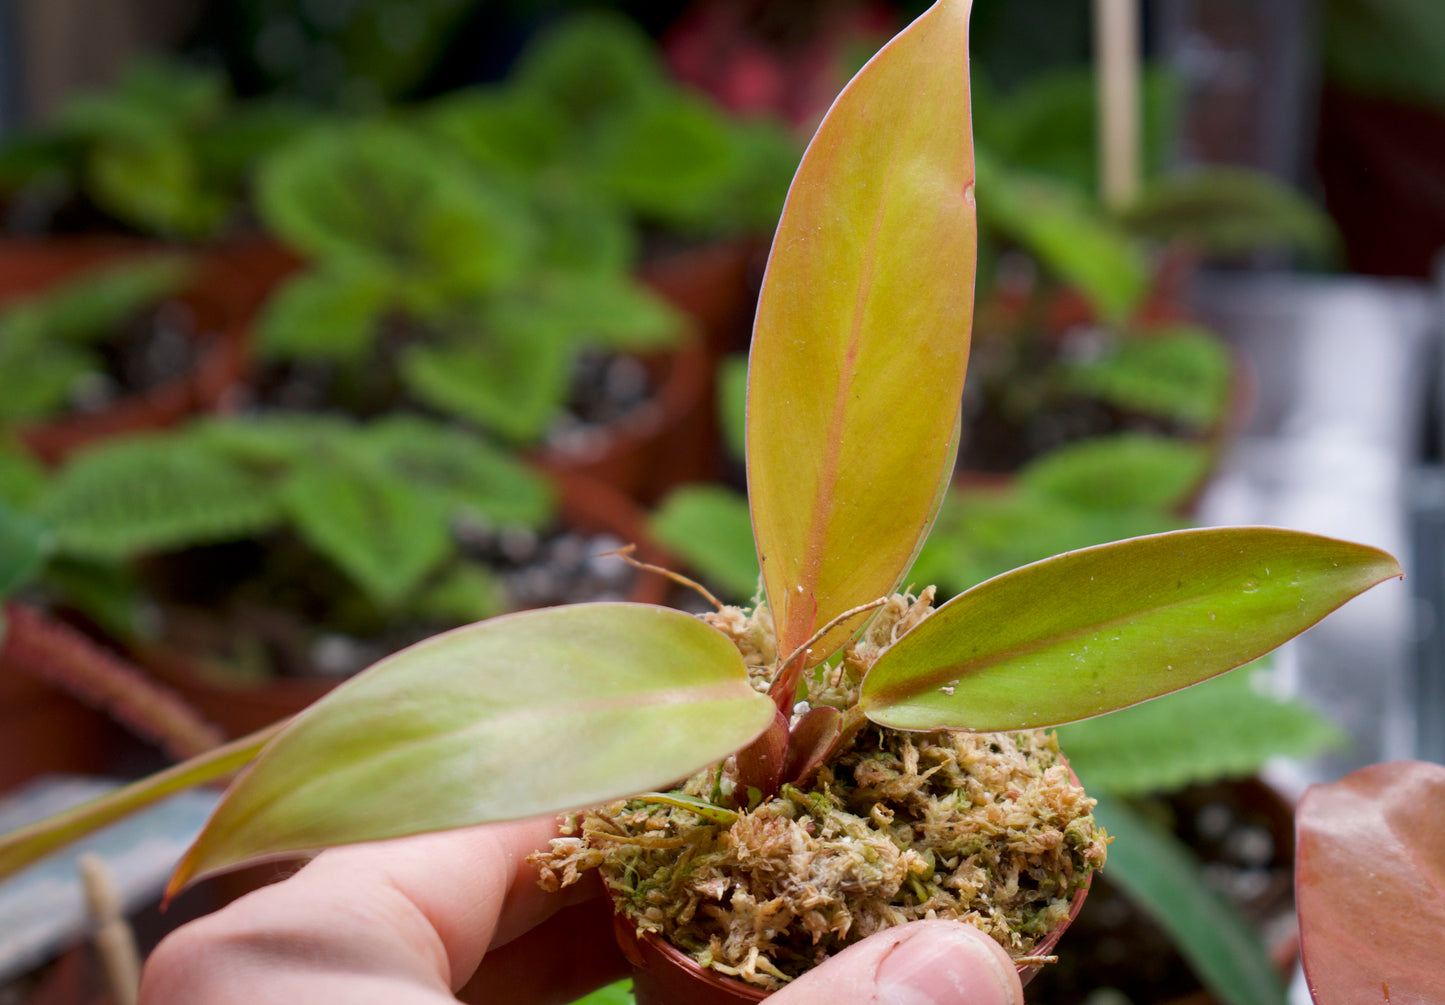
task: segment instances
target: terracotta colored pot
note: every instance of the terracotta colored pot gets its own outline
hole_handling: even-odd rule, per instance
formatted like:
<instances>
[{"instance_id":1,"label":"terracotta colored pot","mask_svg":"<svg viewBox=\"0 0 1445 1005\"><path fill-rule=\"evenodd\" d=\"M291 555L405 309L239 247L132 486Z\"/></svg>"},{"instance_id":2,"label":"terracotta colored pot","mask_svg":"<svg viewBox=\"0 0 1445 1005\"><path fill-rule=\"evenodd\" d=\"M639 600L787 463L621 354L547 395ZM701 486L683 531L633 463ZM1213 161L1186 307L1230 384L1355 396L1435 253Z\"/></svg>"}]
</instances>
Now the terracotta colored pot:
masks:
<instances>
[{"instance_id":1,"label":"terracotta colored pot","mask_svg":"<svg viewBox=\"0 0 1445 1005\"><path fill-rule=\"evenodd\" d=\"M767 997L770 992L700 966L695 960L652 933L637 934L635 925L619 913L614 917L614 934L623 955L631 965L634 992L637 1005L728 1005L757 1002ZM1048 955L1082 907L1089 888L1087 884L1072 897L1069 917L1034 948L1036 955ZM1020 964L1016 969L1025 985L1039 971L1040 967Z\"/></svg>"},{"instance_id":2,"label":"terracotta colored pot","mask_svg":"<svg viewBox=\"0 0 1445 1005\"><path fill-rule=\"evenodd\" d=\"M23 669L0 659L0 795L44 773L103 774L111 765L117 751L124 742L121 730L99 711L84 704L61 689L39 681Z\"/></svg>"},{"instance_id":3,"label":"terracotta colored pot","mask_svg":"<svg viewBox=\"0 0 1445 1005\"><path fill-rule=\"evenodd\" d=\"M654 502L679 483L713 479L721 462L713 380L714 363L721 356L746 346L754 301L750 278L759 247L756 241L738 240L704 245L653 259L639 270L641 280L693 320L694 338L674 351L641 357L657 390L654 398L600 433L597 442L579 452L555 449L539 450L534 459L547 470L556 472L577 471L607 483L645 504Z\"/></svg>"},{"instance_id":4,"label":"terracotta colored pot","mask_svg":"<svg viewBox=\"0 0 1445 1005\"><path fill-rule=\"evenodd\" d=\"M191 312L188 336L201 345L193 365L187 372L93 414L67 416L22 428L18 433L28 449L51 465L91 442L121 433L165 427L190 414L220 408L241 383L249 361L249 326L270 288L296 264L272 244L260 240L236 243L202 253L191 285L174 298ZM115 238L51 239L46 241L0 241L0 304L19 296L37 293L89 270L143 254L162 254L177 250L159 243Z\"/></svg>"},{"instance_id":5,"label":"terracotta colored pot","mask_svg":"<svg viewBox=\"0 0 1445 1005\"><path fill-rule=\"evenodd\" d=\"M596 439L579 449L543 448L531 456L540 468L553 473L578 473L607 484L642 502L653 502L678 483L710 479L719 461L713 403L711 361L703 341L695 338L674 351L640 357L656 387L655 395L619 420L598 430Z\"/></svg>"},{"instance_id":6,"label":"terracotta colored pot","mask_svg":"<svg viewBox=\"0 0 1445 1005\"><path fill-rule=\"evenodd\" d=\"M756 302L753 276L767 250L766 242L751 238L716 242L653 258L639 269L639 278L654 291L692 318L714 357L746 349Z\"/></svg>"}]
</instances>

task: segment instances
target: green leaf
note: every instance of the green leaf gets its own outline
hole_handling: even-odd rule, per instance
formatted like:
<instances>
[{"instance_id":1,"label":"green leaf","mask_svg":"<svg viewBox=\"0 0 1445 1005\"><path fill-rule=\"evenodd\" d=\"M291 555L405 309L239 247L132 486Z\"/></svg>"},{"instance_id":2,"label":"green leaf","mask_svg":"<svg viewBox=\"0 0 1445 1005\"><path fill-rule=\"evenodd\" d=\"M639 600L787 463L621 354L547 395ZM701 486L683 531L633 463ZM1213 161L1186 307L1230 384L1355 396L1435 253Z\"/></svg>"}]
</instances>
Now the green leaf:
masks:
<instances>
[{"instance_id":1,"label":"green leaf","mask_svg":"<svg viewBox=\"0 0 1445 1005\"><path fill-rule=\"evenodd\" d=\"M701 98L683 94L656 98L615 116L590 150L589 169L603 191L641 216L679 226L704 223L714 215L714 206L744 167L722 111Z\"/></svg>"},{"instance_id":2,"label":"green leaf","mask_svg":"<svg viewBox=\"0 0 1445 1005\"><path fill-rule=\"evenodd\" d=\"M1133 232L1159 240L1182 241L1205 254L1238 256L1269 247L1294 249L1323 260L1338 250L1339 236L1330 218L1305 196L1262 173L1234 167L1212 166L1166 177L1150 184L1121 217Z\"/></svg>"},{"instance_id":3,"label":"green leaf","mask_svg":"<svg viewBox=\"0 0 1445 1005\"><path fill-rule=\"evenodd\" d=\"M285 509L300 536L339 567L383 607L400 603L450 552L450 538L446 502L362 457L345 452L310 459L286 478L280 489Z\"/></svg>"},{"instance_id":4,"label":"green leaf","mask_svg":"<svg viewBox=\"0 0 1445 1005\"><path fill-rule=\"evenodd\" d=\"M0 882L49 853L174 794L224 777L240 769L255 756L267 739L279 730L279 724L219 747L72 809L0 836Z\"/></svg>"},{"instance_id":5,"label":"green leaf","mask_svg":"<svg viewBox=\"0 0 1445 1005\"><path fill-rule=\"evenodd\" d=\"M456 148L462 156L485 171L531 185L538 175L564 160L568 138L568 123L556 107L539 96L525 91L489 87L453 92L432 103L427 116L427 128Z\"/></svg>"},{"instance_id":6,"label":"green leaf","mask_svg":"<svg viewBox=\"0 0 1445 1005\"><path fill-rule=\"evenodd\" d=\"M1180 529L1186 521L1156 510L1089 508L1017 485L1004 489L950 490L932 534L922 548L908 580L916 584L933 583L953 594L1021 566L1067 552L1132 537Z\"/></svg>"},{"instance_id":7,"label":"green leaf","mask_svg":"<svg viewBox=\"0 0 1445 1005\"><path fill-rule=\"evenodd\" d=\"M1301 928L1301 951L1307 980L1318 1005L1354 1005L1361 1002L1434 1003L1445 1001L1445 974L1439 961L1439 937L1445 929L1445 828L1445 765L1406 761L1367 766L1332 784L1311 786L1301 799L1297 814L1296 892Z\"/></svg>"},{"instance_id":8,"label":"green leaf","mask_svg":"<svg viewBox=\"0 0 1445 1005\"><path fill-rule=\"evenodd\" d=\"M1087 440L1057 449L1028 465L1019 474L1020 483L1028 490L1092 509L1146 509L1161 510L1180 505L1201 483L1212 457L1203 446L1174 438L1138 433L1126 433Z\"/></svg>"},{"instance_id":9,"label":"green leaf","mask_svg":"<svg viewBox=\"0 0 1445 1005\"><path fill-rule=\"evenodd\" d=\"M527 264L536 242L531 220L503 194L480 185L472 172L423 136L396 126L369 123L317 132L298 143L283 148L265 162L259 176L259 208L267 224L297 250L319 259L353 264L369 272L378 272L423 289L485 291L516 277Z\"/></svg>"},{"instance_id":10,"label":"green leaf","mask_svg":"<svg viewBox=\"0 0 1445 1005\"><path fill-rule=\"evenodd\" d=\"M147 308L180 291L195 273L193 264L180 255L150 255L91 270L24 302L24 309L35 313L34 323L38 325L44 340L74 343L97 343L113 337L116 329Z\"/></svg>"},{"instance_id":11,"label":"green leaf","mask_svg":"<svg viewBox=\"0 0 1445 1005\"><path fill-rule=\"evenodd\" d=\"M176 237L200 237L214 232L223 221L230 206L223 194L207 189L191 139L179 130L166 129L139 139L108 139L91 148L85 165L88 190L98 205L119 219L149 232Z\"/></svg>"},{"instance_id":12,"label":"green leaf","mask_svg":"<svg viewBox=\"0 0 1445 1005\"><path fill-rule=\"evenodd\" d=\"M0 441L0 503L21 511L29 511L36 505L44 492L48 477L43 466L21 447Z\"/></svg>"},{"instance_id":13,"label":"green leaf","mask_svg":"<svg viewBox=\"0 0 1445 1005\"><path fill-rule=\"evenodd\" d=\"M356 424L338 415L317 413L288 413L277 410L236 416L198 420L188 431L188 436L205 447L249 467L265 469L282 469L331 450L355 435Z\"/></svg>"},{"instance_id":14,"label":"green leaf","mask_svg":"<svg viewBox=\"0 0 1445 1005\"><path fill-rule=\"evenodd\" d=\"M521 55L512 76L519 90L534 94L561 113L574 126L596 125L606 121L608 117L648 99L666 86L665 71L650 39L634 24L617 13L594 11L574 16L536 38Z\"/></svg>"},{"instance_id":15,"label":"green leaf","mask_svg":"<svg viewBox=\"0 0 1445 1005\"><path fill-rule=\"evenodd\" d=\"M63 412L77 387L86 376L100 370L102 363L92 352L49 341L34 314L11 314L0 329L0 424L39 420Z\"/></svg>"},{"instance_id":16,"label":"green leaf","mask_svg":"<svg viewBox=\"0 0 1445 1005\"><path fill-rule=\"evenodd\" d=\"M1121 339L1099 358L1068 364L1065 374L1068 386L1077 392L1096 396L1107 402L1129 410L1180 420L1201 429L1217 424L1228 405L1232 388L1233 364L1227 349L1217 336L1207 330L1188 327L1174 327Z\"/></svg>"},{"instance_id":17,"label":"green leaf","mask_svg":"<svg viewBox=\"0 0 1445 1005\"><path fill-rule=\"evenodd\" d=\"M689 326L686 317L668 302L626 273L569 271L536 277L527 287L498 298L488 305L487 316L491 330L522 333L574 345L600 345L620 351L641 352L655 351L676 345Z\"/></svg>"},{"instance_id":18,"label":"green leaf","mask_svg":"<svg viewBox=\"0 0 1445 1005\"><path fill-rule=\"evenodd\" d=\"M724 442L730 456L741 459L745 454L747 381L748 361L744 354L734 352L719 361L716 371L716 392L718 404L718 415Z\"/></svg>"},{"instance_id":19,"label":"green leaf","mask_svg":"<svg viewBox=\"0 0 1445 1005\"><path fill-rule=\"evenodd\" d=\"M1263 939L1236 910L1207 884L1198 863L1181 842L1119 801L1100 795L1094 811L1095 820L1113 837L1105 874L1170 935L1173 943L1201 981L1226 1005L1286 1005L1285 989L1264 946Z\"/></svg>"},{"instance_id":20,"label":"green leaf","mask_svg":"<svg viewBox=\"0 0 1445 1005\"><path fill-rule=\"evenodd\" d=\"M504 613L509 606L505 586L489 567L479 563L460 561L445 572L439 580L407 603L408 614L429 620L439 620L453 625L477 622Z\"/></svg>"},{"instance_id":21,"label":"green leaf","mask_svg":"<svg viewBox=\"0 0 1445 1005\"><path fill-rule=\"evenodd\" d=\"M1271 757L1307 758L1347 741L1342 732L1302 703L1273 697L1260 684L1261 671L1242 668L1189 688L1096 718L1060 726L1056 732L1072 766L1091 793L1107 792L1119 796L1140 796L1228 778L1255 775Z\"/></svg>"},{"instance_id":22,"label":"green leaf","mask_svg":"<svg viewBox=\"0 0 1445 1005\"><path fill-rule=\"evenodd\" d=\"M294 720L232 788L177 871L172 887L261 856L555 812L664 786L743 746L773 720L773 703L750 688L741 658L729 639L689 615L639 604L584 604L519 613L449 632L404 650L348 681Z\"/></svg>"},{"instance_id":23,"label":"green leaf","mask_svg":"<svg viewBox=\"0 0 1445 1005\"><path fill-rule=\"evenodd\" d=\"M1188 686L1260 657L1294 636L1367 588L1403 574L1397 561L1378 549L1298 532L1268 528L1208 528L1139 538L1056 556L992 579L950 601L878 658L863 683L859 707L876 723L903 729L955 728L988 731L1043 727L1101 714Z\"/></svg>"},{"instance_id":24,"label":"green leaf","mask_svg":"<svg viewBox=\"0 0 1445 1005\"><path fill-rule=\"evenodd\" d=\"M277 525L282 515L275 494L265 481L195 440L176 434L158 434L111 441L86 451L59 472L40 504L39 515L54 531L60 551L78 556L99 559L120 559L150 552L173 550L205 543L240 539Z\"/></svg>"},{"instance_id":25,"label":"green leaf","mask_svg":"<svg viewBox=\"0 0 1445 1005\"><path fill-rule=\"evenodd\" d=\"M634 1005L635 1001L631 979L624 979L599 989L575 1001L571 1005Z\"/></svg>"},{"instance_id":26,"label":"green leaf","mask_svg":"<svg viewBox=\"0 0 1445 1005\"><path fill-rule=\"evenodd\" d=\"M397 415L374 422L364 433L368 449L389 470L409 484L442 497L457 511L501 525L520 525L539 529L552 518L555 508L554 492L546 478L511 454L501 451L467 431L412 416Z\"/></svg>"},{"instance_id":27,"label":"green leaf","mask_svg":"<svg viewBox=\"0 0 1445 1005\"><path fill-rule=\"evenodd\" d=\"M506 324L477 331L474 338L459 339L451 345L419 345L404 353L401 363L402 377L411 395L440 411L472 421L511 440L525 442L539 439L564 405L574 357L573 346L545 331L537 338L536 324L545 324L545 319L517 316L517 328Z\"/></svg>"},{"instance_id":28,"label":"green leaf","mask_svg":"<svg viewBox=\"0 0 1445 1005\"><path fill-rule=\"evenodd\" d=\"M49 536L43 524L31 516L0 502L0 598L4 598L32 579L44 565L49 545Z\"/></svg>"},{"instance_id":29,"label":"green leaf","mask_svg":"<svg viewBox=\"0 0 1445 1005\"><path fill-rule=\"evenodd\" d=\"M1148 289L1149 267L1142 251L1128 234L1101 213L1081 192L1053 179L1006 171L981 155L978 161L980 203L984 208L984 223L1008 236L1035 256L1045 270L1084 295L1101 318L1117 323L1133 313Z\"/></svg>"},{"instance_id":30,"label":"green leaf","mask_svg":"<svg viewBox=\"0 0 1445 1005\"><path fill-rule=\"evenodd\" d=\"M890 593L911 562L935 512L956 452L956 426L969 341L975 249L972 146L968 124L967 2L946 0L934 6L878 53L840 95L814 137L791 188L762 289L750 362L747 455L753 520L780 651L792 651L837 614ZM813 651L821 659L858 626L833 630Z\"/></svg>"},{"instance_id":31,"label":"green leaf","mask_svg":"<svg viewBox=\"0 0 1445 1005\"><path fill-rule=\"evenodd\" d=\"M366 358L380 332L383 315L391 301L392 292L384 276L361 268L336 267L299 274L280 287L266 302L258 323L258 349L270 357L352 361Z\"/></svg>"},{"instance_id":32,"label":"green leaf","mask_svg":"<svg viewBox=\"0 0 1445 1005\"><path fill-rule=\"evenodd\" d=\"M727 591L733 600L746 600L758 592L759 570L746 501L740 494L721 486L696 485L679 487L667 496L651 517L650 528L656 541L688 564L689 568L709 582Z\"/></svg>"}]
</instances>

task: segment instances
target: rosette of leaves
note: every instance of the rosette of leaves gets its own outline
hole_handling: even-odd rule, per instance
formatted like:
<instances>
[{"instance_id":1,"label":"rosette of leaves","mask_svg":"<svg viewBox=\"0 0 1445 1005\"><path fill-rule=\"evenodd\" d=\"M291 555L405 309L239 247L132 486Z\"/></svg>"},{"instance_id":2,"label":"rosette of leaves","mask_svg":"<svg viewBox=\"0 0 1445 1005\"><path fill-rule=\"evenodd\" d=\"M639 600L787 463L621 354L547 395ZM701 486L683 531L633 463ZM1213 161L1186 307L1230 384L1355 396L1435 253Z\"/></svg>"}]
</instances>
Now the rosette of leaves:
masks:
<instances>
[{"instance_id":1,"label":"rosette of leaves","mask_svg":"<svg viewBox=\"0 0 1445 1005\"><path fill-rule=\"evenodd\" d=\"M184 287L192 268L181 256L156 255L91 270L46 291L15 300L0 308L0 426L39 421L67 412L99 386L102 390L115 382L107 355L114 353L129 324Z\"/></svg>"},{"instance_id":2,"label":"rosette of leaves","mask_svg":"<svg viewBox=\"0 0 1445 1005\"><path fill-rule=\"evenodd\" d=\"M43 128L16 134L0 146L0 188L21 203L49 213L82 199L126 227L145 234L173 238L213 237L233 223L244 201L248 174L255 160L309 127L313 117L298 107L275 102L236 102L222 73L167 62L143 60L132 65L112 89L76 96Z\"/></svg>"},{"instance_id":3,"label":"rosette of leaves","mask_svg":"<svg viewBox=\"0 0 1445 1005\"><path fill-rule=\"evenodd\" d=\"M844 91L824 120L794 180L762 291L749 369L747 457L751 516L776 651L748 665L734 640L705 620L648 605L582 604L496 618L414 645L346 683L269 738L257 737L57 822L0 841L0 868L11 868L75 831L257 754L181 864L171 888L258 856L557 811L644 792L735 754L739 785L692 801L704 817L738 815L847 750L863 730L1022 730L1091 717L1214 677L1271 649L1368 587L1401 573L1396 561L1375 549L1290 531L1254 528L1183 530L1072 552L1013 570L956 597L887 643L847 701L825 694L835 658L905 577L952 473L967 347L956 320L970 315L974 248L973 165L968 120L967 0L941 0L879 53ZM559 733L578 738L588 756L550 742ZM799 719L791 715L800 696L817 702Z\"/></svg>"},{"instance_id":4,"label":"rosette of leaves","mask_svg":"<svg viewBox=\"0 0 1445 1005\"><path fill-rule=\"evenodd\" d=\"M203 420L183 430L118 439L79 454L25 502L49 533L56 559L105 569L206 544L251 540L276 550L289 539L332 565L375 611L461 622L495 614L507 604L487 567L459 557L452 531L459 520L492 527L541 527L553 516L551 489L537 474L470 433L416 417L398 416L362 425L325 417L274 414L240 419Z\"/></svg>"},{"instance_id":5,"label":"rosette of leaves","mask_svg":"<svg viewBox=\"0 0 1445 1005\"><path fill-rule=\"evenodd\" d=\"M460 418L516 443L540 439L565 402L576 358L585 347L624 352L657 350L675 343L685 329L679 315L628 275L627 260L601 245L595 258L506 185L492 181L415 129L393 122L363 122L321 132L271 158L260 176L260 211L273 231L309 260L310 268L281 288L266 307L261 321L260 349L275 359L329 364L337 371L338 403L367 414L407 399Z\"/></svg>"}]
</instances>

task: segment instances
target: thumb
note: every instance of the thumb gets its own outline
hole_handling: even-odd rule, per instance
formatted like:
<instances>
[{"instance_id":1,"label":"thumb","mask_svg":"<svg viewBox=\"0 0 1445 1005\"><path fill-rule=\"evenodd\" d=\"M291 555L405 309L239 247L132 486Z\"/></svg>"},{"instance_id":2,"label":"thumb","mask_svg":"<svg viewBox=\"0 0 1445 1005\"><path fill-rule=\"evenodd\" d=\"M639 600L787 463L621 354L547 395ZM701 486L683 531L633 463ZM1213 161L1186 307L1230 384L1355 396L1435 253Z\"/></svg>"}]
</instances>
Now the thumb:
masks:
<instances>
[{"instance_id":1,"label":"thumb","mask_svg":"<svg viewBox=\"0 0 1445 1005\"><path fill-rule=\"evenodd\" d=\"M902 925L874 935L838 954L770 997L770 1005L832 1005L847 1001L883 1005L1023 1005L1023 991L1015 967L1003 949L981 930L960 922L929 920Z\"/></svg>"}]
</instances>

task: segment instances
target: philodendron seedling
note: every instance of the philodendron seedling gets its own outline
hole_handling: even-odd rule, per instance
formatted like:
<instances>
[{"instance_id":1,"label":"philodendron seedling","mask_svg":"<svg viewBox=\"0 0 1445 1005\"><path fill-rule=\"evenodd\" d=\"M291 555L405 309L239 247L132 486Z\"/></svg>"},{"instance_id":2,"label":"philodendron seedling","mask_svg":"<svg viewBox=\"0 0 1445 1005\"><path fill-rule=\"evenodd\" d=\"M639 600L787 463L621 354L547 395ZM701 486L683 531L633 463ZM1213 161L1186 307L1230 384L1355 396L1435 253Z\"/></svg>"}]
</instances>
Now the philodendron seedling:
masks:
<instances>
[{"instance_id":1,"label":"philodendron seedling","mask_svg":"<svg viewBox=\"0 0 1445 1005\"><path fill-rule=\"evenodd\" d=\"M968 343L958 332L971 311L975 221L967 71L967 0L941 0L874 57L839 97L810 145L788 195L761 294L750 363L747 452L751 512L765 594L754 611L726 609L700 618L644 604L587 604L509 615L446 633L398 653L358 675L273 735L242 743L41 829L0 842L0 871L90 824L254 757L180 865L171 888L248 861L326 846L575 809L671 786L675 790L587 815L580 842L610 820L627 842L639 820L667 838L669 863L691 863L718 842L784 851L794 837L858 842L858 854L838 867L842 884L893 884L864 914L832 901L750 900L743 879L707 876L708 890L689 890L693 916L754 917L761 932L788 914L793 932L771 957L730 943L748 938L731 927L702 940L714 963L770 987L868 930L929 912L978 920L982 885L994 878L1025 899L1016 917L982 919L1021 958L1101 858L1103 839L1042 727L1097 715L1211 678L1271 650L1366 588L1401 573L1396 560L1372 548L1274 528L1217 528L1156 535L1064 554L993 578L931 611L931 591L898 594L952 472ZM667 884L658 874L609 876L619 907L649 928L688 920L657 898ZM1062 873L1044 877L1038 860L1002 857L992 878L977 863L1001 833L1030 827L1015 815L1034 809L1039 850ZM542 861L551 875L604 858L565 843ZM860 812L848 797L892 786L898 801ZM977 806L989 820L956 822ZM1049 903L1027 901L1046 887Z\"/></svg>"}]
</instances>

